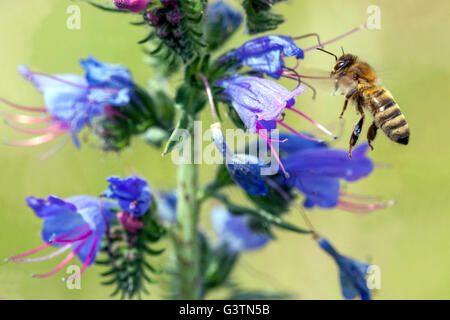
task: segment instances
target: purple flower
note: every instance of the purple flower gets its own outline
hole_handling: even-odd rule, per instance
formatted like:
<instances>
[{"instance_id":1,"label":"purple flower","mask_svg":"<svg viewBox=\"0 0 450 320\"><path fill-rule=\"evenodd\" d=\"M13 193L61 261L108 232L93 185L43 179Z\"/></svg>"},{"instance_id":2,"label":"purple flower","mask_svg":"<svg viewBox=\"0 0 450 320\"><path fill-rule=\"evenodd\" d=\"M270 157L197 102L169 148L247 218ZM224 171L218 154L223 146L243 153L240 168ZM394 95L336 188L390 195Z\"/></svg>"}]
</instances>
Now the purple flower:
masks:
<instances>
[{"instance_id":1,"label":"purple flower","mask_svg":"<svg viewBox=\"0 0 450 320\"><path fill-rule=\"evenodd\" d=\"M270 121L276 121L280 115L287 106L291 106L295 103L294 98L305 91L305 87L299 86L292 91L292 92L275 82L263 78L248 76L233 76L232 78L216 81L217 85L225 88L225 92L230 99L234 108L248 129L252 132L257 132L258 128L258 124L261 120Z\"/></svg>"},{"instance_id":2,"label":"purple flower","mask_svg":"<svg viewBox=\"0 0 450 320\"><path fill-rule=\"evenodd\" d=\"M230 250L237 253L245 251L258 249L263 247L268 243L271 238L267 235L261 233L257 233L251 230L248 224L249 220L247 216L240 216L231 214L225 207L214 207L211 213L212 225L222 244L227 245Z\"/></svg>"},{"instance_id":3,"label":"purple flower","mask_svg":"<svg viewBox=\"0 0 450 320\"><path fill-rule=\"evenodd\" d=\"M110 184L107 190L101 195L104 197L117 200L120 207L126 212L130 213L136 217L141 217L147 212L151 205L152 197L148 183L143 179L136 176L132 176L122 179L115 176L107 177L107 180Z\"/></svg>"},{"instance_id":4,"label":"purple flower","mask_svg":"<svg viewBox=\"0 0 450 320\"><path fill-rule=\"evenodd\" d=\"M339 274L343 296L347 299L353 299L358 296L360 296L362 300L370 300L371 296L370 291L367 285L367 282L365 277L368 271L369 265L363 262L357 261L339 254L326 238L319 238L318 241L319 246L326 252L331 255L336 262L339 268Z\"/></svg>"},{"instance_id":5,"label":"purple flower","mask_svg":"<svg viewBox=\"0 0 450 320\"><path fill-rule=\"evenodd\" d=\"M261 175L261 170L262 166L258 158L254 156L246 154L234 154L227 146L220 127L220 123L216 123L211 126L212 138L216 146L223 156L226 166L234 182L248 193L256 196L267 195L268 190Z\"/></svg>"},{"instance_id":6,"label":"purple flower","mask_svg":"<svg viewBox=\"0 0 450 320\"><path fill-rule=\"evenodd\" d=\"M91 122L93 118L103 115L108 107L127 105L130 101L134 86L131 75L125 67L101 62L90 56L89 59L79 61L87 73L84 77L72 74L52 75L32 71L24 66L19 66L19 73L32 83L42 93L46 108L25 107L11 102L0 97L0 100L12 107L17 109L36 113L38 116L19 115L6 112L1 112L5 117L17 123L24 124L46 124L45 128L26 128L7 122L16 130L29 134L38 134L38 136L25 140L7 142L17 146L33 146L48 142L68 132L72 134L73 140L76 147L81 147L77 136L80 131Z\"/></svg>"},{"instance_id":7,"label":"purple flower","mask_svg":"<svg viewBox=\"0 0 450 320\"><path fill-rule=\"evenodd\" d=\"M220 59L220 63L232 58L237 59L240 64L246 65L257 71L265 73L272 78L279 79L285 66L284 59L285 56L292 56L298 59L304 59L304 52L296 45L291 37L276 35L266 35L247 41L240 47Z\"/></svg>"},{"instance_id":8,"label":"purple flower","mask_svg":"<svg viewBox=\"0 0 450 320\"><path fill-rule=\"evenodd\" d=\"M117 8L137 13L137 12L141 12L145 10L150 0L113 0L114 3Z\"/></svg>"},{"instance_id":9,"label":"purple flower","mask_svg":"<svg viewBox=\"0 0 450 320\"><path fill-rule=\"evenodd\" d=\"M230 78L217 81L217 85L225 88L225 93L230 102L249 131L258 133L260 137L266 141L272 152L277 159L282 170L287 175L285 168L279 159L276 151L273 147L271 142L276 142L269 137L268 132L276 128L277 124L282 126L296 134L312 140L317 140L305 136L285 123L283 113L283 119L278 119L285 109L289 110L302 116L313 123L317 126L321 126L301 112L293 107L295 103L295 97L305 91L305 88L301 86L296 87L292 92L275 82L267 79L249 76L235 76Z\"/></svg>"},{"instance_id":10,"label":"purple flower","mask_svg":"<svg viewBox=\"0 0 450 320\"><path fill-rule=\"evenodd\" d=\"M114 212L116 209L115 205L97 198L83 195L70 197L64 200L55 196L49 196L47 200L34 197L28 197L27 202L28 206L33 209L36 215L43 220L42 237L44 244L28 252L7 259L16 262L33 262L47 260L55 257L66 251L71 251L62 262L53 270L45 274L35 275L38 278L44 278L53 275L64 267L76 256L83 262L83 266L80 272L68 278L68 280L79 277L87 267L92 265L95 261L100 248L101 241L109 223L115 216ZM37 258L24 258L48 248L49 246L58 247L58 250L48 255Z\"/></svg>"}]
</instances>

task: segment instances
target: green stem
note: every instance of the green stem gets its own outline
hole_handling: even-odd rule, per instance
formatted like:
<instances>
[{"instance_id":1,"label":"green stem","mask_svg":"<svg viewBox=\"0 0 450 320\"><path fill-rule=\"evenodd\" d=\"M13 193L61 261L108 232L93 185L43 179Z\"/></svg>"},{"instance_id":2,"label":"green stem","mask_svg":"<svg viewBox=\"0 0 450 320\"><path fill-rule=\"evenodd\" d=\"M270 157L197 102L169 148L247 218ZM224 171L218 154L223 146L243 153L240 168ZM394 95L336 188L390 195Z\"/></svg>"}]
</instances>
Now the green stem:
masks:
<instances>
[{"instance_id":1,"label":"green stem","mask_svg":"<svg viewBox=\"0 0 450 320\"><path fill-rule=\"evenodd\" d=\"M197 199L197 188L198 170L197 165L193 164L194 160L194 140L192 136L191 141L191 164L183 164L179 165L177 175L177 208L178 226L175 237L177 257L179 284L180 291L179 293L180 299L200 299L202 288L199 262L200 264L199 240L198 235L199 205Z\"/></svg>"}]
</instances>

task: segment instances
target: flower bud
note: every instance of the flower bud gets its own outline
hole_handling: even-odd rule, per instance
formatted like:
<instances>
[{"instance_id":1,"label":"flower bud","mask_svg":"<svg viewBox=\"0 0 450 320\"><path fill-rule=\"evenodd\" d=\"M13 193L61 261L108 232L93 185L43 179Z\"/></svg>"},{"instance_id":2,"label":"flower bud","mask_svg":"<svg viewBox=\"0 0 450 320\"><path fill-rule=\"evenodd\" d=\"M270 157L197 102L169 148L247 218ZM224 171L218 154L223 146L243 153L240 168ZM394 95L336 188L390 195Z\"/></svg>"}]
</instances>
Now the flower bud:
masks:
<instances>
[{"instance_id":1,"label":"flower bud","mask_svg":"<svg viewBox=\"0 0 450 320\"><path fill-rule=\"evenodd\" d=\"M115 6L119 9L127 10L133 12L141 12L145 10L150 0L113 0Z\"/></svg>"}]
</instances>

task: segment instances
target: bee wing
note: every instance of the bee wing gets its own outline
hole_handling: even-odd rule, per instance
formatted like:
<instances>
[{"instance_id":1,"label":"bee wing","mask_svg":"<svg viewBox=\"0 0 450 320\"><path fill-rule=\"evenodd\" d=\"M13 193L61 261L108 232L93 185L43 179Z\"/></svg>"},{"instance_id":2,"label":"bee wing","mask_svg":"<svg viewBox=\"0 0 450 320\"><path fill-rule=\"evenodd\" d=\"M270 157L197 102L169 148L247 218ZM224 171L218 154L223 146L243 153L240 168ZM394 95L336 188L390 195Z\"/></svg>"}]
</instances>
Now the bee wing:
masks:
<instances>
[{"instance_id":1,"label":"bee wing","mask_svg":"<svg viewBox=\"0 0 450 320\"><path fill-rule=\"evenodd\" d=\"M325 70L313 68L300 67L295 71L301 76L301 80L303 84L307 87L307 89L315 91L318 95L332 95L335 91L335 82L330 76L330 72Z\"/></svg>"}]
</instances>

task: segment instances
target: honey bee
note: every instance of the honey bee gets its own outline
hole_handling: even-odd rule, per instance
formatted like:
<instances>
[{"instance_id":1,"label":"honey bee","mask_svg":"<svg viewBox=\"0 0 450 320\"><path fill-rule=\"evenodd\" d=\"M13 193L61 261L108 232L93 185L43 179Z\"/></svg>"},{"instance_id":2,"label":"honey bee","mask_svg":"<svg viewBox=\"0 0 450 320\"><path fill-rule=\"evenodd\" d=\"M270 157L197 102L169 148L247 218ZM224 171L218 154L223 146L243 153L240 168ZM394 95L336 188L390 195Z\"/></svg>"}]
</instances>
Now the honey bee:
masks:
<instances>
[{"instance_id":1,"label":"honey bee","mask_svg":"<svg viewBox=\"0 0 450 320\"><path fill-rule=\"evenodd\" d=\"M376 136L378 129L381 129L390 140L404 145L408 145L410 133L408 125L405 118L390 92L382 87L376 84L377 78L377 74L373 68L365 62L360 61L357 56L350 54L345 54L342 49L342 56L338 58L335 54L319 48L317 49L335 56L336 62L329 76L335 80L335 90L340 92L345 96L345 100L340 117L342 117L347 107L349 100L355 103L357 111L361 117L354 129L350 139L349 148L349 156L351 159L352 149L356 143L362 130L365 116L364 109L368 110L372 115L374 120L368 130L367 135L368 143L372 150L374 149L372 143Z\"/></svg>"}]
</instances>

